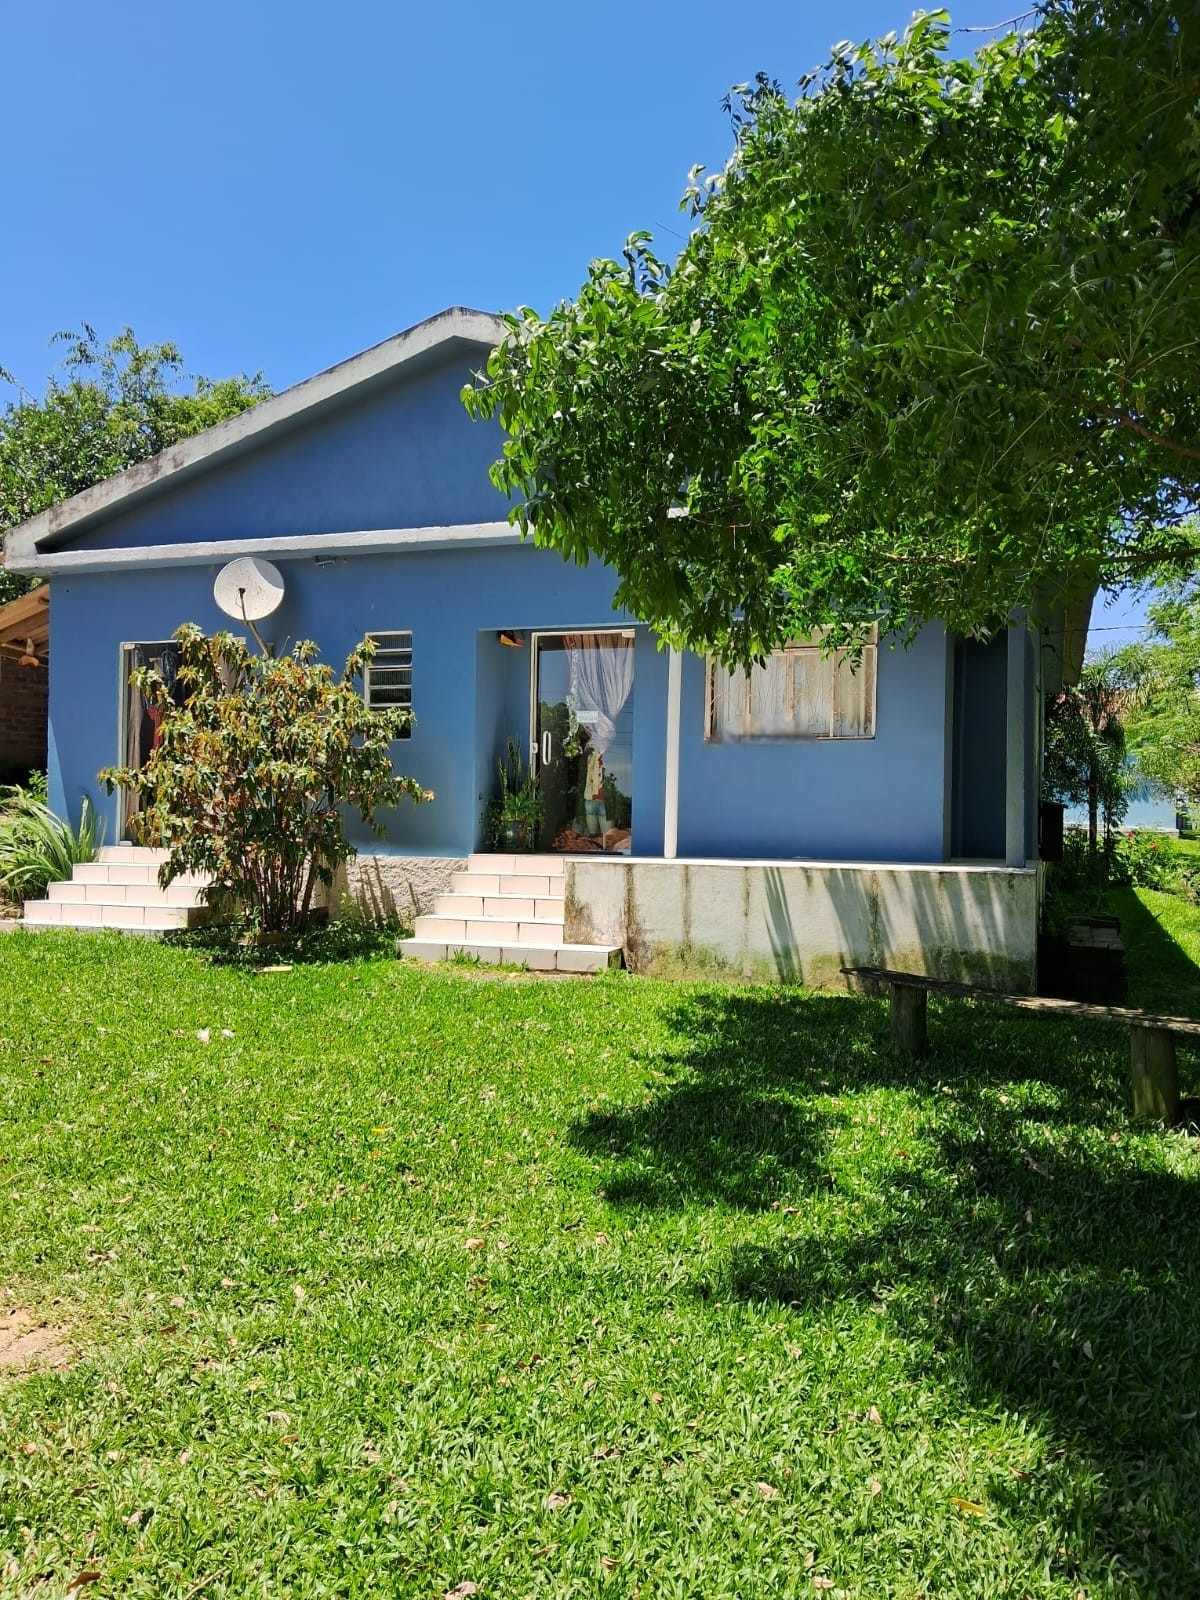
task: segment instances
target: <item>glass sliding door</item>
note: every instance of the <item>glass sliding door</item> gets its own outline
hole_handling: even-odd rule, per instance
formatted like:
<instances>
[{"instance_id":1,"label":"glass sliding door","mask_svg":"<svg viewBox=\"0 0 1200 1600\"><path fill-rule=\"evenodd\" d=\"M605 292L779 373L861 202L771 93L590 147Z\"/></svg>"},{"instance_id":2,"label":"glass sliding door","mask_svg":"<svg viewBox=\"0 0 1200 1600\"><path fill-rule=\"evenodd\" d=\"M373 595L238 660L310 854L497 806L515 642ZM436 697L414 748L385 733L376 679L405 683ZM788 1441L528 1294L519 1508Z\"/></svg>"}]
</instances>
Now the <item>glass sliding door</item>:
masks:
<instances>
[{"instance_id":1,"label":"glass sliding door","mask_svg":"<svg viewBox=\"0 0 1200 1600\"><path fill-rule=\"evenodd\" d=\"M634 637L630 630L534 635L534 757L546 806L540 848L553 851L629 853L631 844Z\"/></svg>"}]
</instances>

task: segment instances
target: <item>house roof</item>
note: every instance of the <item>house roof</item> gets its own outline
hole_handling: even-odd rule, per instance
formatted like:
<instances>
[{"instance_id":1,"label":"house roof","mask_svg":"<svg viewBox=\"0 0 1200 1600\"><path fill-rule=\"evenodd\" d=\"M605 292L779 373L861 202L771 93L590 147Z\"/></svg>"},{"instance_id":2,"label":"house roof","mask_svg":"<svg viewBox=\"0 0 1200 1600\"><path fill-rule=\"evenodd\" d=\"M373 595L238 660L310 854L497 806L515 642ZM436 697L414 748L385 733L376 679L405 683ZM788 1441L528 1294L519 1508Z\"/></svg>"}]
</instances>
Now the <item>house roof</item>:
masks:
<instances>
[{"instance_id":1,"label":"house roof","mask_svg":"<svg viewBox=\"0 0 1200 1600\"><path fill-rule=\"evenodd\" d=\"M28 644L32 641L33 651L43 662L47 657L49 645L49 613L50 591L48 585L42 584L28 593L0 606L0 659L17 659L27 653Z\"/></svg>"},{"instance_id":2,"label":"house roof","mask_svg":"<svg viewBox=\"0 0 1200 1600\"><path fill-rule=\"evenodd\" d=\"M6 538L6 563L18 571L27 564L38 565L38 555L79 534L88 522L104 516L121 504L154 493L219 461L239 454L274 431L285 431L323 407L337 403L353 391L387 378L409 365L414 368L449 352L455 345L491 349L505 337L505 322L496 314L454 306L279 394L53 506L10 531Z\"/></svg>"}]
</instances>

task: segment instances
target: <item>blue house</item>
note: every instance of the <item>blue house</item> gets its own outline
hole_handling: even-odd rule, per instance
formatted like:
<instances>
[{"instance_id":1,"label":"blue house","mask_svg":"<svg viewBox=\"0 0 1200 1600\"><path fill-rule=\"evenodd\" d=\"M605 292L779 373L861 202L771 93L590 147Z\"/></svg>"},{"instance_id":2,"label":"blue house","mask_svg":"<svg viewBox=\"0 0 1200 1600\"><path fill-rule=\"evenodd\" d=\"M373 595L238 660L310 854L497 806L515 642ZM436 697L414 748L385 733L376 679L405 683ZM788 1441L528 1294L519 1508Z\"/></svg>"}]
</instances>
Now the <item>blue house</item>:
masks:
<instances>
[{"instance_id":1,"label":"blue house","mask_svg":"<svg viewBox=\"0 0 1200 1600\"><path fill-rule=\"evenodd\" d=\"M635 616L613 609L614 575L600 564L579 568L519 537L487 472L502 443L495 426L469 420L459 394L505 330L493 315L453 308L46 512L9 535L9 564L53 580L49 748L51 801L63 813L92 794L115 841L127 831L121 801L98 793L97 770L114 762L143 759L154 733L128 682L136 662L169 662L172 632L183 622L235 630L214 602L214 579L235 558L262 556L283 574L285 599L262 629L275 648L308 637L335 663L368 633L380 649L365 692L379 704L412 703L417 727L396 749L397 765L436 792L436 801L389 817L385 842L365 835L345 892L418 911L416 955L469 946L555 966L555 949L601 949L643 970L709 972L839 982L841 964L869 962L1032 987L1037 922L1036 806L1040 685L1055 669L1055 643L1017 626L990 643L958 639L932 624L907 649L873 638L857 673L802 640L747 675L665 650ZM483 852L481 809L510 736L539 770L548 813L535 856Z\"/></svg>"}]
</instances>

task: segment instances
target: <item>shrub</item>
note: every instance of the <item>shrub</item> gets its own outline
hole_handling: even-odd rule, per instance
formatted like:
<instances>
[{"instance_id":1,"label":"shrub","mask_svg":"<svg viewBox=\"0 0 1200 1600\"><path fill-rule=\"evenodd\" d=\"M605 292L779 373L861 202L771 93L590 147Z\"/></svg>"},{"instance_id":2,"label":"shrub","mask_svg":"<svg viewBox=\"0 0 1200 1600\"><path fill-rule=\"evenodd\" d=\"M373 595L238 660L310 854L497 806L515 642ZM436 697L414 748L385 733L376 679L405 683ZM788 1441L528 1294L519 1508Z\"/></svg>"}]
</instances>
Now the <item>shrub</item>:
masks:
<instances>
[{"instance_id":1,"label":"shrub","mask_svg":"<svg viewBox=\"0 0 1200 1600\"><path fill-rule=\"evenodd\" d=\"M1115 887L1131 886L1161 890L1173 890L1181 887L1179 853L1170 837L1145 831L1131 831L1115 835L1109 851L1109 883Z\"/></svg>"},{"instance_id":2,"label":"shrub","mask_svg":"<svg viewBox=\"0 0 1200 1600\"><path fill-rule=\"evenodd\" d=\"M181 706L154 668L137 668L131 680L159 717L159 742L143 769L108 768L99 775L105 785L135 794L142 804L134 825L139 842L166 847L170 854L159 876L164 886L186 870L210 877L207 897L236 901L263 932L290 932L306 923L316 882L331 886L336 869L355 852L345 835L344 810L354 810L377 835L384 833L377 814L407 798L419 802L433 797L413 779L394 774L389 746L414 723L410 710L369 710L357 685L374 649L367 641L352 652L340 677L316 659L316 645L302 641L286 656L258 655L227 632L209 638L191 623L175 632L181 655L177 676L186 696Z\"/></svg>"},{"instance_id":3,"label":"shrub","mask_svg":"<svg viewBox=\"0 0 1200 1600\"><path fill-rule=\"evenodd\" d=\"M35 773L28 788L13 786L0 790L0 885L14 900L23 901L44 897L48 883L71 878L74 864L94 860L103 836L103 826L98 826L91 800L84 797L78 827L59 817L47 806L44 776Z\"/></svg>"},{"instance_id":4,"label":"shrub","mask_svg":"<svg viewBox=\"0 0 1200 1600\"><path fill-rule=\"evenodd\" d=\"M545 812L545 803L538 777L531 766L526 766L519 741L509 735L505 755L496 762L498 786L496 794L485 803L481 821L485 848L494 851L504 847L506 829L520 837L521 848L533 851L538 843Z\"/></svg>"}]
</instances>

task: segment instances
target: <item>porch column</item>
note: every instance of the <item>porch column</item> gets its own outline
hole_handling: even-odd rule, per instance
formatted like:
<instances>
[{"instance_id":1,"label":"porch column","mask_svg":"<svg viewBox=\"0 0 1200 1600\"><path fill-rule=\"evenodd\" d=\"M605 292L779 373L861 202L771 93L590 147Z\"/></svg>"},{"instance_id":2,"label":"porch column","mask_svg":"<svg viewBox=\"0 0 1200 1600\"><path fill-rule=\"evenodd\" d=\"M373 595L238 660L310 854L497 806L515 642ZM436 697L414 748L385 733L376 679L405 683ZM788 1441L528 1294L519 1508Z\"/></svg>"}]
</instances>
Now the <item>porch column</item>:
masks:
<instances>
[{"instance_id":1,"label":"porch column","mask_svg":"<svg viewBox=\"0 0 1200 1600\"><path fill-rule=\"evenodd\" d=\"M681 711L681 657L679 651L671 649L669 653L668 674L664 798L664 830L663 851L665 859L673 859L677 856L679 795L679 758Z\"/></svg>"},{"instance_id":2,"label":"porch column","mask_svg":"<svg viewBox=\"0 0 1200 1600\"><path fill-rule=\"evenodd\" d=\"M1015 613L1007 632L1007 726L1005 804L1006 836L1005 859L1008 867L1023 867L1026 862L1026 812L1027 764L1026 755L1028 704L1027 629L1024 613Z\"/></svg>"}]
</instances>

